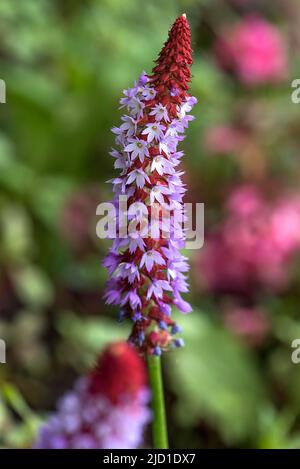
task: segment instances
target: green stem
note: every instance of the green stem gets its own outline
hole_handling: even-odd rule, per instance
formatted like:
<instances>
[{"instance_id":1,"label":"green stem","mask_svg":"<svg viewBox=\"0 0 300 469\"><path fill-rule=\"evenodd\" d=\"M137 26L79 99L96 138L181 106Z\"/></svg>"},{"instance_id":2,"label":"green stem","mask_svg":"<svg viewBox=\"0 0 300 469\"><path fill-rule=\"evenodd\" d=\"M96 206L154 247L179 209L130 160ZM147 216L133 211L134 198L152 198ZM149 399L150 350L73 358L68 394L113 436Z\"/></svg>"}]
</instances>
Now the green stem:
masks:
<instances>
[{"instance_id":1,"label":"green stem","mask_svg":"<svg viewBox=\"0 0 300 469\"><path fill-rule=\"evenodd\" d=\"M153 439L154 449L168 449L168 440L166 420L163 385L162 381L161 360L160 356L148 355L148 367L150 384L152 395L153 422L152 425Z\"/></svg>"}]
</instances>

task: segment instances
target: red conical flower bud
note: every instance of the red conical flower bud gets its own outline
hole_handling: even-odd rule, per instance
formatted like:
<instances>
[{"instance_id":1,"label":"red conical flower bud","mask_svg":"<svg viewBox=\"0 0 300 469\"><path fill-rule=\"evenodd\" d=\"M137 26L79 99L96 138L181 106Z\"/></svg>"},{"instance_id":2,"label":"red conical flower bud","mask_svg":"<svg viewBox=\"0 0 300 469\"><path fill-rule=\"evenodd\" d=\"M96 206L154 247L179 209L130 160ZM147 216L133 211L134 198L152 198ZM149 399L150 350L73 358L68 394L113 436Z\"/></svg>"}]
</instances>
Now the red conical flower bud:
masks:
<instances>
[{"instance_id":1,"label":"red conical flower bud","mask_svg":"<svg viewBox=\"0 0 300 469\"><path fill-rule=\"evenodd\" d=\"M176 105L180 105L187 97L188 84L190 81L190 67L192 63L192 53L190 41L191 37L189 24L186 19L186 15L184 14L177 18L169 32L168 38L156 61L157 65L153 68L153 74L151 78L151 83L157 90L155 101L162 103L175 117L177 112Z\"/></svg>"},{"instance_id":2,"label":"red conical flower bud","mask_svg":"<svg viewBox=\"0 0 300 469\"><path fill-rule=\"evenodd\" d=\"M117 403L125 395L130 398L134 398L146 384L146 373L143 360L130 345L124 342L119 342L112 344L106 348L103 354L99 357L97 365L90 375L90 380L89 391L93 394L101 394L107 397L113 403Z\"/></svg>"}]
</instances>

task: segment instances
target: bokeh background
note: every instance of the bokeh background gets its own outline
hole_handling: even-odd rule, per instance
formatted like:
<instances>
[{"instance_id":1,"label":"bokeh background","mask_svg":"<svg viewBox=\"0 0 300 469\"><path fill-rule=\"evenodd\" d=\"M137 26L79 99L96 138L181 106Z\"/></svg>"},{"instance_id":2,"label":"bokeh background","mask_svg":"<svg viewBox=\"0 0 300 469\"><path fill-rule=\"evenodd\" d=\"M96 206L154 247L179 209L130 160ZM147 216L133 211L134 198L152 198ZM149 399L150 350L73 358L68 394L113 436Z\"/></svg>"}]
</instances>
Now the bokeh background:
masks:
<instances>
[{"instance_id":1,"label":"bokeh background","mask_svg":"<svg viewBox=\"0 0 300 469\"><path fill-rule=\"evenodd\" d=\"M300 366L291 362L291 340L300 337L299 307L300 293L300 150L300 106L291 102L291 81L300 76L300 6L298 0L150 0L143 2L136 0L25 0L0 0L0 72L7 85L7 103L0 106L0 336L7 343L7 364L0 364L0 446L17 448L30 446L39 424L54 407L57 399L94 361L96 355L107 342L128 336L128 326L117 323L115 308L105 306L102 295L106 274L100 263L107 250L107 243L95 237L96 205L111 198L110 187L105 183L113 174L112 159L108 154L113 143L111 127L119 122L118 100L124 88L129 87L142 70L150 71L171 24L178 15L186 12L191 26L194 54L192 92L198 99L195 115L182 146L185 151L184 168L189 189L187 201L205 202L205 244L202 250L187 251L192 266L190 276L193 314L176 318L184 329L185 348L170 353L163 358L171 448L245 447L258 448L300 448ZM146 434L146 445L152 444Z\"/></svg>"}]
</instances>

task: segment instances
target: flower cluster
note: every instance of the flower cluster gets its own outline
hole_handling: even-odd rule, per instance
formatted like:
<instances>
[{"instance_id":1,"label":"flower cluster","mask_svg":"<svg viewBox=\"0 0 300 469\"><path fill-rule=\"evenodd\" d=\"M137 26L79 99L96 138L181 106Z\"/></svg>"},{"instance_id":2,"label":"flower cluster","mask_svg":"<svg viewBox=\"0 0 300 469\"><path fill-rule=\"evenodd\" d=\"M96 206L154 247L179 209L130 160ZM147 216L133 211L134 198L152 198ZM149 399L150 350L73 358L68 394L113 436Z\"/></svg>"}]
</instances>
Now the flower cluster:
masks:
<instances>
[{"instance_id":1,"label":"flower cluster","mask_svg":"<svg viewBox=\"0 0 300 469\"><path fill-rule=\"evenodd\" d=\"M134 349L125 343L119 342L108 346L92 372L78 381L71 392L66 393L59 402L57 411L40 429L35 448L50 449L92 449L137 448L141 443L144 426L149 422L151 415L147 405L150 396L146 383L146 374L143 361L137 354Z\"/></svg>"},{"instance_id":2,"label":"flower cluster","mask_svg":"<svg viewBox=\"0 0 300 469\"><path fill-rule=\"evenodd\" d=\"M175 305L183 313L191 312L191 306L182 298L181 294L188 291L186 276L188 269L187 260L179 251L184 245L185 238L184 231L176 222L178 215L184 220L183 203L183 196L186 190L180 177L185 173L176 169L183 155L177 148L178 143L184 139L183 133L193 117L188 114L197 100L187 94L191 63L190 30L185 15L181 15L174 23L150 77L143 73L133 87L124 91L124 96L120 101L121 107L126 109L128 114L123 115L121 125L112 129L116 136L117 149L113 149L111 154L115 159L114 167L120 170L120 175L112 180L114 193L114 202L117 207L119 196L128 196L128 218L130 225L138 228L126 237L117 236L104 263L111 277L107 283L105 295L106 302L121 306L120 319L129 318L133 324L130 341L136 345L141 352L160 355L163 350L183 345L183 340L175 335L181 331L171 317L171 306ZM141 213L148 215L154 210L157 217L157 234L149 236L148 217L141 218ZM138 205L139 211L131 210Z\"/></svg>"},{"instance_id":3,"label":"flower cluster","mask_svg":"<svg viewBox=\"0 0 300 469\"><path fill-rule=\"evenodd\" d=\"M256 85L260 84L280 81L287 76L287 59L285 47L283 40L278 30L271 24L262 18L253 15L249 15L225 32L218 40L216 46L217 57L224 68L235 73L242 82L247 85Z\"/></svg>"},{"instance_id":4,"label":"flower cluster","mask_svg":"<svg viewBox=\"0 0 300 469\"><path fill-rule=\"evenodd\" d=\"M200 258L200 270L205 273L205 281L210 291L251 295L259 286L275 290L281 289L286 284L289 262L293 254L300 250L300 199L298 195L281 196L273 202L268 202L261 192L254 186L242 186L233 191L227 202L227 217L224 222L207 240Z\"/></svg>"}]
</instances>

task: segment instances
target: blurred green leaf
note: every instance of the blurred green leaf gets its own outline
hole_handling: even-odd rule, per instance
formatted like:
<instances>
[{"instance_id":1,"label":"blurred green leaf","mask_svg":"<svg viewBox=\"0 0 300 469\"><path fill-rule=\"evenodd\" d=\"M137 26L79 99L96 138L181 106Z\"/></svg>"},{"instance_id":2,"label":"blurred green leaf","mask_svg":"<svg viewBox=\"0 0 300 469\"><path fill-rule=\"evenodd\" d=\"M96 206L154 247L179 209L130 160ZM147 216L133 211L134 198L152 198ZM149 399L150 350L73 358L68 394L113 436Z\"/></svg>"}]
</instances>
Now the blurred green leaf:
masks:
<instances>
[{"instance_id":1,"label":"blurred green leaf","mask_svg":"<svg viewBox=\"0 0 300 469\"><path fill-rule=\"evenodd\" d=\"M19 297L19 298L23 300L25 304L34 308L37 307L44 307L50 304L53 299L53 289L50 281L44 271L43 271L37 266L29 265L17 269L13 273L14 284Z\"/></svg>"},{"instance_id":2,"label":"blurred green leaf","mask_svg":"<svg viewBox=\"0 0 300 469\"><path fill-rule=\"evenodd\" d=\"M25 420L31 416L31 411L21 394L13 385L8 383L4 383L0 388L2 395L7 402L16 413Z\"/></svg>"},{"instance_id":3,"label":"blurred green leaf","mask_svg":"<svg viewBox=\"0 0 300 469\"><path fill-rule=\"evenodd\" d=\"M280 413L273 408L267 406L260 416L257 429L259 434L256 446L261 449L294 449L300 447L300 433L291 434L293 426L295 422L295 417L291 411L286 410Z\"/></svg>"},{"instance_id":4,"label":"blurred green leaf","mask_svg":"<svg viewBox=\"0 0 300 469\"><path fill-rule=\"evenodd\" d=\"M4 383L0 388L0 394L8 405L22 420L22 422L10 427L6 429L4 436L4 444L11 448L19 448L31 446L36 434L37 430L41 423L41 419L33 413L16 387L9 383ZM1 400L0 398L0 410L1 408Z\"/></svg>"},{"instance_id":5,"label":"blurred green leaf","mask_svg":"<svg viewBox=\"0 0 300 469\"><path fill-rule=\"evenodd\" d=\"M194 425L201 419L206 419L219 429L225 441L231 443L243 440L254 432L259 410L263 402L264 395L262 380L251 354L228 333L201 312L196 310L190 315L181 318L180 322L184 330L184 338L187 345L184 349L173 352L168 360L169 374L172 387L178 398L176 404L177 418L182 425Z\"/></svg>"},{"instance_id":6,"label":"blurred green leaf","mask_svg":"<svg viewBox=\"0 0 300 469\"><path fill-rule=\"evenodd\" d=\"M81 355L83 362L89 365L91 364L95 357L107 343L119 340L126 340L129 335L129 329L128 324L121 324L103 317L95 318L81 318L73 313L65 311L66 312L61 313L58 322L58 330L66 342L76 349L77 355Z\"/></svg>"},{"instance_id":7,"label":"blurred green leaf","mask_svg":"<svg viewBox=\"0 0 300 469\"><path fill-rule=\"evenodd\" d=\"M4 258L5 262L10 261L13 263L18 261L18 263L27 258L32 248L32 242L31 221L26 211L23 207L11 204L7 204L2 210L0 214L0 224L2 237L0 249L0 257Z\"/></svg>"}]
</instances>

